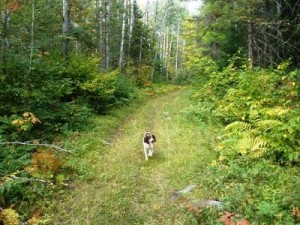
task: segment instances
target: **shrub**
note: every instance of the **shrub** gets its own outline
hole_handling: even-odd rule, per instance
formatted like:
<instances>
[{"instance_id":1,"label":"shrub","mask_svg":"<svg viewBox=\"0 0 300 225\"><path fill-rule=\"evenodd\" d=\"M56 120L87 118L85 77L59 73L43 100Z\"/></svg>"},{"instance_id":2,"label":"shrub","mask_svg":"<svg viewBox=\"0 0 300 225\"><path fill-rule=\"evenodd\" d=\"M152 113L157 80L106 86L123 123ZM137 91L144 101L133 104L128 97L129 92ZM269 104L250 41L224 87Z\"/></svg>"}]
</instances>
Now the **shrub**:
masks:
<instances>
[{"instance_id":1,"label":"shrub","mask_svg":"<svg viewBox=\"0 0 300 225\"><path fill-rule=\"evenodd\" d=\"M212 74L207 82L194 92L193 97L194 101L198 102L197 109L192 110L203 120L210 121L206 117L207 113L212 113L220 120L227 125L223 139L219 146L221 157L238 157L240 154L252 158L256 158L265 157L281 163L292 163L299 162L300 153L299 132L299 112L297 80L300 72L281 70L287 68L284 66L278 66L279 69L259 69L253 70L245 69L241 70L230 65L222 71Z\"/></svg>"},{"instance_id":2,"label":"shrub","mask_svg":"<svg viewBox=\"0 0 300 225\"><path fill-rule=\"evenodd\" d=\"M300 184L298 180L300 156L300 132L299 91L298 80L300 75L298 70L289 71L284 64L275 69L262 69L256 68L252 70L245 68L236 68L230 65L222 71L212 73L207 81L196 86L191 99L196 103L186 110L186 115L199 124L214 121L222 121L225 129L220 134L218 143L215 147L215 152L219 155L201 174L208 174L199 178L205 185L205 191L211 195L218 196L224 204L225 209L230 212L242 214L248 220L256 224L296 224L299 220L298 213ZM217 221L216 216L203 213L207 221Z\"/></svg>"},{"instance_id":3,"label":"shrub","mask_svg":"<svg viewBox=\"0 0 300 225\"><path fill-rule=\"evenodd\" d=\"M103 113L110 109L114 106L127 102L135 96L136 90L131 82L126 78L119 75L117 70L107 73L103 73L94 74L93 79L87 81L82 84L80 88L82 89L84 98L88 103L91 106L98 112Z\"/></svg>"}]
</instances>

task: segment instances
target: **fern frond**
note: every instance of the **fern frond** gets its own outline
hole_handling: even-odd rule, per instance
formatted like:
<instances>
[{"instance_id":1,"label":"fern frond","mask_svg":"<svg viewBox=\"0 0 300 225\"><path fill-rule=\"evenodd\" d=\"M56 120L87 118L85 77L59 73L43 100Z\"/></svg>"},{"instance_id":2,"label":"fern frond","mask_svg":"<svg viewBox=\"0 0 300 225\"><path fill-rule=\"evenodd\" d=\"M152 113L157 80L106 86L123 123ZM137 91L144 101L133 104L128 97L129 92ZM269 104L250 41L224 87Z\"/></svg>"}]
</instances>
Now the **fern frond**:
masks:
<instances>
[{"instance_id":1,"label":"fern frond","mask_svg":"<svg viewBox=\"0 0 300 225\"><path fill-rule=\"evenodd\" d=\"M252 138L248 136L245 136L238 141L236 146L239 153L243 155L246 155L248 152L250 148L252 142Z\"/></svg>"},{"instance_id":2,"label":"fern frond","mask_svg":"<svg viewBox=\"0 0 300 225\"><path fill-rule=\"evenodd\" d=\"M225 127L225 131L229 131L235 133L243 131L250 131L252 129L252 125L249 123L244 122L240 121L236 121L230 124Z\"/></svg>"},{"instance_id":3,"label":"fern frond","mask_svg":"<svg viewBox=\"0 0 300 225\"><path fill-rule=\"evenodd\" d=\"M264 140L259 137L256 137L255 139L254 137L251 148L249 152L251 157L254 158L259 158L263 156L269 149L269 144L268 142Z\"/></svg>"},{"instance_id":4,"label":"fern frond","mask_svg":"<svg viewBox=\"0 0 300 225\"><path fill-rule=\"evenodd\" d=\"M283 123L281 121L277 120L262 120L258 121L254 124L258 127L257 128L264 130L262 131L267 131L272 129L273 127L283 125Z\"/></svg>"},{"instance_id":5,"label":"fern frond","mask_svg":"<svg viewBox=\"0 0 300 225\"><path fill-rule=\"evenodd\" d=\"M264 155L265 153L268 149L269 143L259 137L253 137L245 136L237 142L237 144L238 152L243 155L249 154L251 158L258 158Z\"/></svg>"}]
</instances>

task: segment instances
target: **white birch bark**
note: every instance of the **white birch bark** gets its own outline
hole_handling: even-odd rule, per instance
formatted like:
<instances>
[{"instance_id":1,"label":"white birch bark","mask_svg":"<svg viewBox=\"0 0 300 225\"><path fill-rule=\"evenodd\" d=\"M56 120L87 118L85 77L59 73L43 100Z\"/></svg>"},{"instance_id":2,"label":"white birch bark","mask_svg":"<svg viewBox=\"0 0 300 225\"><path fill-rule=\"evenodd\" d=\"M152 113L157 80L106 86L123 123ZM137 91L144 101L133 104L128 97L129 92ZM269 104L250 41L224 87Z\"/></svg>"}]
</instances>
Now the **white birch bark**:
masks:
<instances>
[{"instance_id":1,"label":"white birch bark","mask_svg":"<svg viewBox=\"0 0 300 225\"><path fill-rule=\"evenodd\" d=\"M135 17L134 12L134 5L132 0L129 0L130 14L129 12L128 21L128 58L129 58L131 46L132 34L133 30L133 26L135 18L133 17Z\"/></svg>"},{"instance_id":2,"label":"white birch bark","mask_svg":"<svg viewBox=\"0 0 300 225\"><path fill-rule=\"evenodd\" d=\"M177 32L176 39L176 47L175 62L175 77L177 80L178 74L178 68L179 52L179 44L180 30L180 26L178 22L177 26L177 30L176 34Z\"/></svg>"},{"instance_id":3,"label":"white birch bark","mask_svg":"<svg viewBox=\"0 0 300 225\"><path fill-rule=\"evenodd\" d=\"M109 56L110 52L109 51L109 32L108 28L110 9L109 0L103 0L102 7L103 8L101 22L102 33L101 42L101 68L105 70L107 70L109 67L109 60L110 62Z\"/></svg>"},{"instance_id":4,"label":"white birch bark","mask_svg":"<svg viewBox=\"0 0 300 225\"><path fill-rule=\"evenodd\" d=\"M127 0L124 0L124 9L123 9L124 11L122 17L122 22L121 39L120 47L119 60L119 68L120 72L122 71L122 67L124 52L124 48L125 32L125 28L126 12L126 6Z\"/></svg>"},{"instance_id":5,"label":"white birch bark","mask_svg":"<svg viewBox=\"0 0 300 225\"><path fill-rule=\"evenodd\" d=\"M248 22L248 59L250 68L252 68L253 64L253 23L251 19L249 19Z\"/></svg>"},{"instance_id":6,"label":"white birch bark","mask_svg":"<svg viewBox=\"0 0 300 225\"><path fill-rule=\"evenodd\" d=\"M64 58L67 59L68 55L69 42L68 37L69 32L70 28L70 17L69 19L70 7L69 0L63 0L63 38L62 48Z\"/></svg>"}]
</instances>

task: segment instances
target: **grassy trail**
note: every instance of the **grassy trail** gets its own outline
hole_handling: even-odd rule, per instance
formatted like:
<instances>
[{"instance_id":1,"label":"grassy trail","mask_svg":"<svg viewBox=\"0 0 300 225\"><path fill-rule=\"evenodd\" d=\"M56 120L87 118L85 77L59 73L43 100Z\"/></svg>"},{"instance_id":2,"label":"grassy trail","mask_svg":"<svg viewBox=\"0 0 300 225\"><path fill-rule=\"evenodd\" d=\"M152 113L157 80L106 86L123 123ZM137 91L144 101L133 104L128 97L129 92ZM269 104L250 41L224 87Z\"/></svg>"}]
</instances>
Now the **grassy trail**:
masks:
<instances>
[{"instance_id":1,"label":"grassy trail","mask_svg":"<svg viewBox=\"0 0 300 225\"><path fill-rule=\"evenodd\" d=\"M204 193L197 178L201 175L201 169L210 162L209 151L212 145L214 135L208 132L200 132L199 127L182 119L182 112L188 105L188 90L182 90L152 99L127 119L113 138L112 144L105 153L92 162L96 174L96 179L85 183L77 183L72 195L68 199L64 199L61 203L56 223L63 224L97 225L102 224L145 224L149 225L186 224L197 224L191 213L186 210L183 203L174 203L171 199L172 193L176 190L181 189L191 184L196 184L197 188L189 194L188 198L205 198L208 193ZM154 156L145 162L142 147L142 136L145 131L151 131L156 135L157 141Z\"/></svg>"}]
</instances>

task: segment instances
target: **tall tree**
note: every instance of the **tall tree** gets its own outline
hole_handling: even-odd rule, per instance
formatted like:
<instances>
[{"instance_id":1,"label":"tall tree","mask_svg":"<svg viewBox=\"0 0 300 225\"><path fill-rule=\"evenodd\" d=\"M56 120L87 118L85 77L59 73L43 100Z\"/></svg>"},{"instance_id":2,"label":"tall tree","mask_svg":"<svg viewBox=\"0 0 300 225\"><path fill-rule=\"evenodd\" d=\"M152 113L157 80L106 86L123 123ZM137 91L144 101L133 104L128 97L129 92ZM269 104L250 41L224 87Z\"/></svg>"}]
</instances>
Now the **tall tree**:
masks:
<instances>
[{"instance_id":1,"label":"tall tree","mask_svg":"<svg viewBox=\"0 0 300 225\"><path fill-rule=\"evenodd\" d=\"M63 55L65 59L66 60L68 56L69 52L69 36L68 38L70 31L70 5L69 0L63 0L63 36L62 49Z\"/></svg>"},{"instance_id":2,"label":"tall tree","mask_svg":"<svg viewBox=\"0 0 300 225\"><path fill-rule=\"evenodd\" d=\"M261 1L251 0L241 0L237 1L233 0L225 1L219 1L205 0L201 12L199 23L203 31L206 30L205 35L201 36L201 42L203 46L211 56L219 62L220 66L226 65L230 57L242 49L249 60L250 64L263 66L267 66L281 62L289 57L293 58L295 64L300 61L298 56L300 52L299 43L295 40L300 37L296 23L299 24L299 12L298 1L294 0L280 1L275 1L265 0Z\"/></svg>"},{"instance_id":3,"label":"tall tree","mask_svg":"<svg viewBox=\"0 0 300 225\"><path fill-rule=\"evenodd\" d=\"M31 45L30 50L31 48L30 53L30 68L31 70L33 56L34 50L34 33L35 17L35 0L32 0L32 16L31 31Z\"/></svg>"},{"instance_id":4,"label":"tall tree","mask_svg":"<svg viewBox=\"0 0 300 225\"><path fill-rule=\"evenodd\" d=\"M122 71L122 66L124 54L125 37L125 33L126 17L126 7L128 4L127 5L127 0L124 0L124 4L122 18L122 23L121 38L120 43L119 64L119 70Z\"/></svg>"},{"instance_id":5,"label":"tall tree","mask_svg":"<svg viewBox=\"0 0 300 225\"><path fill-rule=\"evenodd\" d=\"M2 13L1 22L1 40L0 47L2 54L2 62L4 66L7 64L7 52L9 45L8 33L10 17L10 12L11 14L12 9L9 4L9 1L5 1L1 3L1 15Z\"/></svg>"}]
</instances>

